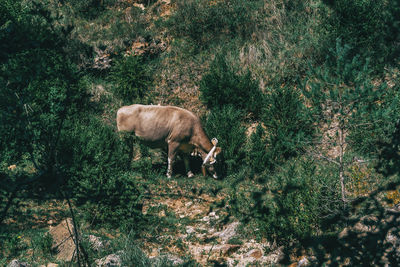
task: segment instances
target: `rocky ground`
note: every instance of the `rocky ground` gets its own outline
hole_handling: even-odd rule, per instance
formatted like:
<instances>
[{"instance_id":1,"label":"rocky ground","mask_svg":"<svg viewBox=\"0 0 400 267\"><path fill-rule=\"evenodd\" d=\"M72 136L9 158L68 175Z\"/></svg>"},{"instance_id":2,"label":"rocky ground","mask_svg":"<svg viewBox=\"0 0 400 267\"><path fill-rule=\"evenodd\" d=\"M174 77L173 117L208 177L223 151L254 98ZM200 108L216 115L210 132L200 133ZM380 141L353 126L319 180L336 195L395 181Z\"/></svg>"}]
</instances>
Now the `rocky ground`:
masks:
<instances>
[{"instance_id":1,"label":"rocky ground","mask_svg":"<svg viewBox=\"0 0 400 267\"><path fill-rule=\"evenodd\" d=\"M144 210L156 205L165 206L178 217L182 219L188 219L183 227L179 227L180 231L174 236L169 236L171 239L169 252L179 257L183 254L188 254L197 262L204 266L211 265L215 263L225 263L231 266L266 265L270 265L278 262L281 254L279 249L271 250L271 245L267 242L258 242L253 239L246 239L239 233L240 223L232 217L227 220L227 215L225 207L217 208L210 212L210 207L212 203L220 201L223 195L218 195L214 197L205 194L201 194L198 199L194 199L180 198L176 199L166 197L159 200L155 204L152 200L145 203ZM160 248L155 244L147 243L147 247L150 257L155 257L160 255ZM166 216L162 211L159 216ZM266 251L272 251L267 254Z\"/></svg>"},{"instance_id":2,"label":"rocky ground","mask_svg":"<svg viewBox=\"0 0 400 267\"><path fill-rule=\"evenodd\" d=\"M185 189L174 180L170 180L161 185L170 194L161 194L145 199L143 207L143 214L151 214L162 221L168 219L175 221L174 227L166 226L165 231L158 232L156 237L147 238L146 235L137 242L149 259L156 259L162 257L166 257L171 261L178 265L189 259L196 262L201 266L212 266L220 264L231 266L268 266L278 263L282 253L280 248L272 246L268 241L256 241L254 237L244 236L241 224L238 220L228 214L226 205L218 207L214 203L225 203L223 199L229 197L221 192L215 195L206 193L198 194L191 194L187 191L192 185ZM53 262L67 262L76 257L76 247L74 241L74 227L71 217L53 221L48 230L53 240L53 249L57 252ZM101 235L91 234L84 237L93 250L107 250L109 242L117 237L110 235L110 240L101 239ZM96 266L121 266L121 255L125 252L119 251L111 253L95 260ZM38 266L14 260L7 266ZM59 266L52 262L42 266Z\"/></svg>"}]
</instances>

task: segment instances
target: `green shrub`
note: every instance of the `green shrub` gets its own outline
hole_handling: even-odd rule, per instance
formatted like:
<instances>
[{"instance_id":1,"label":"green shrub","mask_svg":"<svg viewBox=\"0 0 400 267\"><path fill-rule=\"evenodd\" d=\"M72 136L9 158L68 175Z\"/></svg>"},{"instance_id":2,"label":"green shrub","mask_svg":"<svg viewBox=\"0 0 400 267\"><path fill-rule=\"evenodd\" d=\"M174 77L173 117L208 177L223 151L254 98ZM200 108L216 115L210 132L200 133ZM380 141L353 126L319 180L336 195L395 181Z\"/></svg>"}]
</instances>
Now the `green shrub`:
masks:
<instances>
[{"instance_id":1,"label":"green shrub","mask_svg":"<svg viewBox=\"0 0 400 267\"><path fill-rule=\"evenodd\" d=\"M42 256L46 258L50 258L54 252L52 248L53 244L53 239L51 235L47 232L48 233L36 233L32 236L32 240L31 243L33 248L35 252Z\"/></svg>"},{"instance_id":2,"label":"green shrub","mask_svg":"<svg viewBox=\"0 0 400 267\"><path fill-rule=\"evenodd\" d=\"M249 185L240 186L236 186L231 203L230 203L234 213L245 223L255 222L261 233L261 235L275 241L279 244L288 244L291 242L305 238L316 236L322 229L326 230L333 225L323 225L323 217L327 216L330 212L337 211L340 198L338 191L333 189L338 187L335 177L331 176L329 169L306 160L294 160L281 166L280 170L271 175L265 177L265 184L261 185L253 186L249 190Z\"/></svg>"},{"instance_id":3,"label":"green shrub","mask_svg":"<svg viewBox=\"0 0 400 267\"><path fill-rule=\"evenodd\" d=\"M0 39L0 99L0 155L1 163L5 165L30 166L26 169L20 168L17 175L2 171L0 178L2 183L12 180L17 180L9 187L0 187L0 196L9 194L5 190L20 190L25 189L20 184L35 178L56 177L55 171L58 154L56 152L61 135L66 133L63 126L81 115L82 110L88 107L88 95L85 88L79 86L80 76L77 69L63 49L67 39L68 29L63 28L50 14L46 8L37 2L9 1L0 1L1 24ZM26 190L31 192L36 190Z\"/></svg>"},{"instance_id":4,"label":"green shrub","mask_svg":"<svg viewBox=\"0 0 400 267\"><path fill-rule=\"evenodd\" d=\"M390 86L383 80L377 82L373 80L369 60L363 59L360 55L353 56L351 46L343 45L339 39L336 42L336 48L330 50L326 62L322 67L311 67L307 77L307 82L301 85L303 94L309 105L309 111L312 116L313 121L331 132L330 137L324 139L324 147L334 147L345 144L349 146L342 154L349 152L353 149L363 157L375 157L379 152L380 144L390 142L390 136L394 133L397 123L400 118L398 85ZM340 132L346 132L345 136L340 140ZM324 133L318 133L321 140Z\"/></svg>"},{"instance_id":5,"label":"green shrub","mask_svg":"<svg viewBox=\"0 0 400 267\"><path fill-rule=\"evenodd\" d=\"M67 185L69 191L76 200L76 204L82 207L85 212L85 217L96 224L101 223L117 223L121 224L124 221L136 221L141 215L141 189L136 185L135 175L128 172L130 165L131 157L129 149L123 141L119 138L114 129L93 118L90 118L83 123L76 123L73 127L71 134L68 139L64 138L60 141L64 145L60 151L63 165L59 167L62 169L64 177L68 177Z\"/></svg>"},{"instance_id":6,"label":"green shrub","mask_svg":"<svg viewBox=\"0 0 400 267\"><path fill-rule=\"evenodd\" d=\"M225 106L220 109L214 109L207 118L205 128L210 137L216 137L219 141L218 146L222 147L222 158L220 161L225 165L221 166L222 173L230 174L240 168L244 161L245 155L244 146L246 142L246 128L241 125L242 113L238 110L231 106Z\"/></svg>"},{"instance_id":7,"label":"green shrub","mask_svg":"<svg viewBox=\"0 0 400 267\"><path fill-rule=\"evenodd\" d=\"M257 174L261 173L267 169L267 162L268 162L266 145L267 143L266 137L266 133L260 123L256 129L251 135L247 144L246 155L246 162L254 173Z\"/></svg>"},{"instance_id":8,"label":"green shrub","mask_svg":"<svg viewBox=\"0 0 400 267\"><path fill-rule=\"evenodd\" d=\"M183 0L177 0L175 12L168 19L165 24L169 31L177 37L186 37L190 39L197 45L201 47L206 46L213 40L217 39L221 36L225 36L231 38L240 37L245 38L250 36L256 28L257 22L257 15L256 11L262 6L263 2L258 0L254 1L246 1L236 0L222 1L192 0L187 1Z\"/></svg>"},{"instance_id":9,"label":"green shrub","mask_svg":"<svg viewBox=\"0 0 400 267\"><path fill-rule=\"evenodd\" d=\"M223 55L219 54L211 64L210 69L207 74L204 75L200 83L200 87L199 89L201 93L200 98L209 108L221 108L226 105L231 105L247 112L251 112L254 117L258 117L263 103L263 96L258 86L258 82L251 77L250 71L243 75L237 74L235 70L228 66Z\"/></svg>"},{"instance_id":10,"label":"green shrub","mask_svg":"<svg viewBox=\"0 0 400 267\"><path fill-rule=\"evenodd\" d=\"M87 19L94 19L106 10L108 6L112 6L116 1L117 0L90 0L86 1L74 0L64 0L63 2L68 5L73 9L74 13L80 17Z\"/></svg>"},{"instance_id":11,"label":"green shrub","mask_svg":"<svg viewBox=\"0 0 400 267\"><path fill-rule=\"evenodd\" d=\"M398 57L399 47L398 43L400 36L398 26L399 20L399 5L398 1L380 1L368 0L354 1L341 0L337 1L324 1L328 3L328 10L322 21L321 25L327 36L325 48L331 48L337 38L341 39L352 48L352 57L358 54L364 58L371 57L374 64L370 67L382 66L385 62L394 60Z\"/></svg>"},{"instance_id":12,"label":"green shrub","mask_svg":"<svg viewBox=\"0 0 400 267\"><path fill-rule=\"evenodd\" d=\"M293 88L283 86L270 91L266 96L266 101L267 105L263 117L263 122L266 126L267 132L266 136L267 152L265 156L267 168L271 169L287 160L296 156L302 153L302 148L306 147L311 139L314 130L312 122L309 117L308 111L302 102L299 91ZM261 147L256 147L256 149L265 149Z\"/></svg>"},{"instance_id":13,"label":"green shrub","mask_svg":"<svg viewBox=\"0 0 400 267\"><path fill-rule=\"evenodd\" d=\"M125 103L123 104L141 103L143 102L145 97L149 95L149 87L151 84L151 80L148 66L145 63L142 57L138 56L129 56L120 59L116 61L115 65L111 68L111 77L112 81L116 83L113 91L114 95L121 99Z\"/></svg>"},{"instance_id":14,"label":"green shrub","mask_svg":"<svg viewBox=\"0 0 400 267\"><path fill-rule=\"evenodd\" d=\"M27 245L23 242L22 237L22 235L16 234L12 234L5 232L8 235L4 237L0 236L2 243L0 246L1 250L0 251L0 256L7 259L11 260L13 258L18 257L21 253L23 251L27 248Z\"/></svg>"}]
</instances>

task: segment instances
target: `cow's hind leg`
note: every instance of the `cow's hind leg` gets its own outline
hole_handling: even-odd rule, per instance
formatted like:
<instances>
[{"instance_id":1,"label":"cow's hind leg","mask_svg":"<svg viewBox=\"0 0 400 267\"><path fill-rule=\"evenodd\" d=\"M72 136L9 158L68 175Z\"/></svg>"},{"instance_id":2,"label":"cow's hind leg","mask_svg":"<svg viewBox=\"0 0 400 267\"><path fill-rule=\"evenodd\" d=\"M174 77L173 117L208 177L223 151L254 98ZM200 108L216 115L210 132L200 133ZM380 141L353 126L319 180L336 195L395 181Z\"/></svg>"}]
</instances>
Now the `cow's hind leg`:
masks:
<instances>
[{"instance_id":1,"label":"cow's hind leg","mask_svg":"<svg viewBox=\"0 0 400 267\"><path fill-rule=\"evenodd\" d=\"M167 177L170 178L172 177L172 174L173 164L175 160L177 152L178 146L179 148L179 143L175 142L168 141L168 162Z\"/></svg>"},{"instance_id":2,"label":"cow's hind leg","mask_svg":"<svg viewBox=\"0 0 400 267\"><path fill-rule=\"evenodd\" d=\"M187 155L183 155L184 165L185 163L185 169L187 173L188 178L191 178L195 175L191 172L190 168L189 159Z\"/></svg>"}]
</instances>

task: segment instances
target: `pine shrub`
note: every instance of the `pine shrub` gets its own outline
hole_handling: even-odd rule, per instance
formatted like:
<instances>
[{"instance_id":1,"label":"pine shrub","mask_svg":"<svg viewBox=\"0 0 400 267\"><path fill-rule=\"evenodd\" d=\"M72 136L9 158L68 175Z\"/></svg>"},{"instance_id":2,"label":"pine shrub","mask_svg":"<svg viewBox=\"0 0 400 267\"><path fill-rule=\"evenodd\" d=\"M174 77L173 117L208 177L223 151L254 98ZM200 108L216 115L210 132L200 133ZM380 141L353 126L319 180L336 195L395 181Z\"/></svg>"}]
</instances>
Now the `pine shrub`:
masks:
<instances>
[{"instance_id":1,"label":"pine shrub","mask_svg":"<svg viewBox=\"0 0 400 267\"><path fill-rule=\"evenodd\" d=\"M71 7L75 14L78 16L82 18L89 19L94 19L104 12L107 8L109 6L113 6L111 5L115 4L116 0L90 0L86 1L74 0L64 0L63 2Z\"/></svg>"},{"instance_id":2,"label":"pine shrub","mask_svg":"<svg viewBox=\"0 0 400 267\"><path fill-rule=\"evenodd\" d=\"M206 0L178 0L176 3L176 12L171 15L165 23L170 32L177 37L184 37L189 39L195 43L198 47L206 47L214 40L224 37L233 38L240 37L245 38L250 36L255 31L257 23L257 10L262 6L263 2L258 0L254 1L228 0L230 1L215 1L211 2Z\"/></svg>"},{"instance_id":3,"label":"pine shrub","mask_svg":"<svg viewBox=\"0 0 400 267\"><path fill-rule=\"evenodd\" d=\"M145 62L143 58L139 56L128 56L120 59L116 61L115 65L111 68L111 80L116 84L113 90L114 95L123 101L124 104L141 103L146 101L145 97L149 97L149 87L151 84L151 79L149 69Z\"/></svg>"},{"instance_id":4,"label":"pine shrub","mask_svg":"<svg viewBox=\"0 0 400 267\"><path fill-rule=\"evenodd\" d=\"M84 123L78 123L74 125L72 132L68 139L61 139L63 146L60 152L63 164L61 168L65 177L68 177L67 184L67 189L74 198L78 206L82 207L85 212L85 218L96 224L101 223L108 223L112 224L119 223L123 221L134 221L141 217L141 189L136 185L135 174L129 174L130 163L131 159L129 149L123 141L118 136L113 128L104 124L96 119L91 118Z\"/></svg>"},{"instance_id":5,"label":"pine shrub","mask_svg":"<svg viewBox=\"0 0 400 267\"><path fill-rule=\"evenodd\" d=\"M252 133L249 139L247 147L246 156L246 161L249 166L254 173L257 174L261 173L267 169L267 163L268 159L267 156L266 137L266 133L260 123L256 128L255 132Z\"/></svg>"},{"instance_id":6,"label":"pine shrub","mask_svg":"<svg viewBox=\"0 0 400 267\"><path fill-rule=\"evenodd\" d=\"M363 58L371 58L374 64L369 67L375 68L383 66L384 62L393 62L398 58L400 47L398 43L400 36L398 25L400 19L399 14L400 6L397 0L385 1L364 0L356 1L338 0L340 1L326 1L328 9L322 21L321 26L327 37L325 48L334 48L335 40L338 38L342 39L344 43L351 46L351 56L359 55Z\"/></svg>"},{"instance_id":7,"label":"pine shrub","mask_svg":"<svg viewBox=\"0 0 400 267\"><path fill-rule=\"evenodd\" d=\"M257 80L253 79L249 70L243 75L237 73L233 68L229 67L222 54L218 54L215 59L211 64L210 69L207 74L204 75L200 83L200 93L201 91L200 99L210 108L221 108L226 105L231 105L246 112L250 112L255 117L259 116L263 102L263 96L259 88Z\"/></svg>"},{"instance_id":8,"label":"pine shrub","mask_svg":"<svg viewBox=\"0 0 400 267\"><path fill-rule=\"evenodd\" d=\"M274 169L276 165L279 165L289 159L297 156L303 153L303 149L307 146L313 135L314 127L310 119L309 114L302 101L299 91L294 88L283 86L274 89L267 93L266 100L267 105L263 114L263 122L266 126L267 136L266 135L267 151L265 157L268 159L266 163L268 169Z\"/></svg>"},{"instance_id":9,"label":"pine shrub","mask_svg":"<svg viewBox=\"0 0 400 267\"><path fill-rule=\"evenodd\" d=\"M221 166L222 173L231 174L242 166L245 156L245 151L244 149L246 141L246 128L241 125L242 113L238 110L231 106L225 106L220 109L214 109L207 118L205 128L210 137L216 137L219 141L218 146L222 147L222 158L220 161L225 165Z\"/></svg>"},{"instance_id":10,"label":"pine shrub","mask_svg":"<svg viewBox=\"0 0 400 267\"><path fill-rule=\"evenodd\" d=\"M265 174L264 182L255 186L246 185L235 187L230 203L233 213L245 223L256 223L262 237L266 237L280 244L292 244L300 240L317 236L321 230L327 230L331 229L332 225L325 225L323 218L331 213L337 211L340 198L336 189L337 183L335 177L331 175L330 169L322 165L318 165L307 159L300 158L287 162L280 166L279 170L272 174Z\"/></svg>"}]
</instances>

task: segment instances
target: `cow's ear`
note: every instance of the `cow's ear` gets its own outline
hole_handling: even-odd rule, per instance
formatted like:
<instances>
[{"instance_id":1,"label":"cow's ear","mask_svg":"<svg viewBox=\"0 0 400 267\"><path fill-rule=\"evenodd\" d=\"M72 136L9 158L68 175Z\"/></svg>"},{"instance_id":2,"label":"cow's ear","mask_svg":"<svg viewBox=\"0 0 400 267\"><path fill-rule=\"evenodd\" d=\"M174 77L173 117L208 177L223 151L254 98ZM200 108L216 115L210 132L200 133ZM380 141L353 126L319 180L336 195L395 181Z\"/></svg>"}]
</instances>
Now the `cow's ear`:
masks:
<instances>
[{"instance_id":1,"label":"cow's ear","mask_svg":"<svg viewBox=\"0 0 400 267\"><path fill-rule=\"evenodd\" d=\"M215 154L215 155L219 155L217 154L221 153L222 149L220 147L216 147Z\"/></svg>"}]
</instances>

